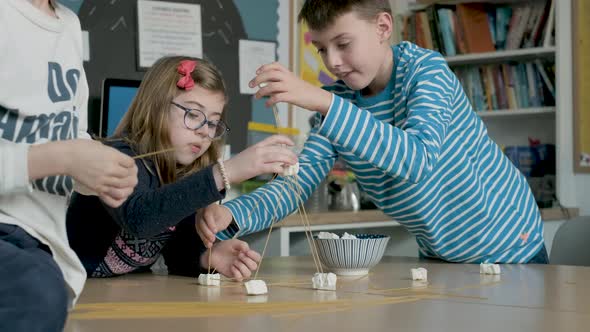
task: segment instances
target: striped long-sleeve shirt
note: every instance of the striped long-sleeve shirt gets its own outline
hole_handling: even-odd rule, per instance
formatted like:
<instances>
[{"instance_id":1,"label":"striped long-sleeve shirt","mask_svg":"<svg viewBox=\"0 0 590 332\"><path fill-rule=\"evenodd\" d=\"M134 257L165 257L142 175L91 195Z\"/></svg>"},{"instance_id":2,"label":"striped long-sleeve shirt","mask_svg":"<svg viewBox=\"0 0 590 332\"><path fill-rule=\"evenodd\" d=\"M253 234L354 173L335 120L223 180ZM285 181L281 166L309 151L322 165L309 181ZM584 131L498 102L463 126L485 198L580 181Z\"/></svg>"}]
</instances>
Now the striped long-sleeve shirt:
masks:
<instances>
[{"instance_id":1,"label":"striped long-sleeve shirt","mask_svg":"<svg viewBox=\"0 0 590 332\"><path fill-rule=\"evenodd\" d=\"M234 217L242 235L262 230L295 211L300 200L306 200L328 173L337 157L341 157L355 174L359 186L383 212L404 226L414 235L422 255L454 262L498 262L509 263L526 262L538 252L544 243L541 216L526 180L489 137L485 126L473 110L459 82L439 53L420 48L413 44L405 42L393 47L394 67L388 86L376 96L363 97L359 91L352 91L341 81L324 88L334 94L329 111L312 130L300 156L300 170L297 176L302 191L294 189L281 177L254 192L226 203ZM232 236L236 229L229 229L217 234L221 240Z\"/></svg>"}]
</instances>

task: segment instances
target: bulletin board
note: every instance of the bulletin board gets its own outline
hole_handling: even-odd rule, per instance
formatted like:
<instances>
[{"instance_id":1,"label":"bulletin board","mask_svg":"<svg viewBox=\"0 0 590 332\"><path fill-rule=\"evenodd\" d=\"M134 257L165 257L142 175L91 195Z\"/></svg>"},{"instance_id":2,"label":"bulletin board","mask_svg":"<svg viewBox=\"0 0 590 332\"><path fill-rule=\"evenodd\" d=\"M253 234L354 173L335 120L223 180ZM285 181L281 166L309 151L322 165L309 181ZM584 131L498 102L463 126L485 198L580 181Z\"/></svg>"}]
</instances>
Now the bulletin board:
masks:
<instances>
[{"instance_id":1,"label":"bulletin board","mask_svg":"<svg viewBox=\"0 0 590 332\"><path fill-rule=\"evenodd\" d=\"M574 130L574 170L578 173L590 173L590 64L590 21L587 19L590 15L590 1L582 0L572 0L573 29L573 46L574 100L573 104L574 108L573 126Z\"/></svg>"},{"instance_id":2,"label":"bulletin board","mask_svg":"<svg viewBox=\"0 0 590 332\"><path fill-rule=\"evenodd\" d=\"M297 6L294 13L295 17L294 22L297 26L298 36L298 42L297 63L299 70L299 75L302 79L319 87L333 83L335 81L335 77L327 70L320 57L315 46L311 43L311 39L309 29L306 24L297 24L297 16L303 2L303 0L296 0Z\"/></svg>"}]
</instances>

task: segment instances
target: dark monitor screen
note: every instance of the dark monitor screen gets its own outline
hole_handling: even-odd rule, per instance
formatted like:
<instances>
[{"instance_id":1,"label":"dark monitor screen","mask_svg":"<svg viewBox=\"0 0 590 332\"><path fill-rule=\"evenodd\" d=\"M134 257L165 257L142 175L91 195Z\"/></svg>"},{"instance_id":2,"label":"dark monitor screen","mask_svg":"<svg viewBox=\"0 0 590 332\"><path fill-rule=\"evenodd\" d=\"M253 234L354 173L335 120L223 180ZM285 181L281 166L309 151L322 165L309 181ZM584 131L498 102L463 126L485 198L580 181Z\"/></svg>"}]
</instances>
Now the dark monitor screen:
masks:
<instances>
[{"instance_id":1,"label":"dark monitor screen","mask_svg":"<svg viewBox=\"0 0 590 332\"><path fill-rule=\"evenodd\" d=\"M101 137L106 137L111 136L131 104L136 94L141 81L137 80L128 80L107 78L103 81L101 111L101 125L100 129Z\"/></svg>"}]
</instances>

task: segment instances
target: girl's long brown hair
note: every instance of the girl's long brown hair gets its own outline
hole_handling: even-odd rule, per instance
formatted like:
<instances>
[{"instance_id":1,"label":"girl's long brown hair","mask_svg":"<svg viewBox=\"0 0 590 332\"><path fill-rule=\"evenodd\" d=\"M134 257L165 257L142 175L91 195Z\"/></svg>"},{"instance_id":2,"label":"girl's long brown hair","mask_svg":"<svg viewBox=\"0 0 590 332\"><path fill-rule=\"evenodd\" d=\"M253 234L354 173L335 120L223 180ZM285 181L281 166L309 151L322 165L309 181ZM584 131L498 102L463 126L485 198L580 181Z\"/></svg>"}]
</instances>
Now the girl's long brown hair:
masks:
<instances>
[{"instance_id":1,"label":"girl's long brown hair","mask_svg":"<svg viewBox=\"0 0 590 332\"><path fill-rule=\"evenodd\" d=\"M115 131L114 138L120 138L128 142L137 154L144 154L173 148L169 138L169 133L167 124L171 103L177 95L184 91L175 85L182 76L177 70L179 63L183 60L194 60L197 64L191 75L196 85L212 92L218 92L223 94L226 104L228 99L224 82L218 69L211 63L202 59L178 56L160 58L147 72L131 105ZM208 150L191 164L185 166L177 164L173 152L158 154L149 157L156 166L156 172L162 184L171 183L182 177L204 168L214 162L220 155L223 144L222 140L212 141ZM225 117L225 107L221 119Z\"/></svg>"}]
</instances>

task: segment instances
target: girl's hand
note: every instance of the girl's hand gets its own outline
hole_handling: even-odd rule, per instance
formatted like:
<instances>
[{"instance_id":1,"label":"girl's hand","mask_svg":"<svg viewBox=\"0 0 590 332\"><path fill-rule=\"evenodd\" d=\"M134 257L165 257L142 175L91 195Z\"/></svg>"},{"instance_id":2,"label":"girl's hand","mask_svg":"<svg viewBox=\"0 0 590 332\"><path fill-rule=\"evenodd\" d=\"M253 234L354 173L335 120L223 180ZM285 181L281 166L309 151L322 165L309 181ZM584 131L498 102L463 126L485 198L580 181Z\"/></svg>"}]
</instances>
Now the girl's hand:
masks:
<instances>
[{"instance_id":1,"label":"girl's hand","mask_svg":"<svg viewBox=\"0 0 590 332\"><path fill-rule=\"evenodd\" d=\"M262 258L256 251L250 249L247 243L243 241L235 239L219 242L212 247L210 267L227 277L240 281L245 278L249 278L257 268ZM201 256L200 262L203 269L209 267L209 252L205 251Z\"/></svg>"},{"instance_id":2,"label":"girl's hand","mask_svg":"<svg viewBox=\"0 0 590 332\"><path fill-rule=\"evenodd\" d=\"M216 204L212 204L207 207L197 212L195 226L198 234L205 246L205 247L210 248L215 241L215 234L224 230L230 225L233 217L229 209L224 206Z\"/></svg>"},{"instance_id":3,"label":"girl's hand","mask_svg":"<svg viewBox=\"0 0 590 332\"><path fill-rule=\"evenodd\" d=\"M284 136L274 135L254 145L249 147L234 157L224 162L228 178L231 183L238 183L262 174L273 173L283 173L284 166L293 165L298 162L298 158L296 154L284 145L293 146L294 144L290 139Z\"/></svg>"},{"instance_id":4,"label":"girl's hand","mask_svg":"<svg viewBox=\"0 0 590 332\"><path fill-rule=\"evenodd\" d=\"M257 99L264 97L269 97L265 104L267 108L279 102L286 102L311 111L316 111L325 115L328 111L332 101L332 94L301 79L278 62L274 62L260 67L256 72L257 76L248 83L251 88L259 86L264 83L255 95Z\"/></svg>"}]
</instances>

